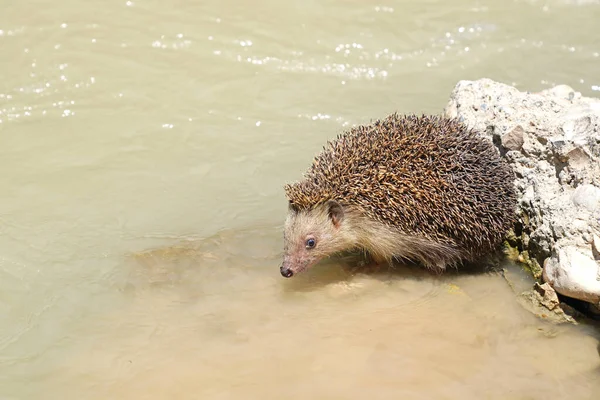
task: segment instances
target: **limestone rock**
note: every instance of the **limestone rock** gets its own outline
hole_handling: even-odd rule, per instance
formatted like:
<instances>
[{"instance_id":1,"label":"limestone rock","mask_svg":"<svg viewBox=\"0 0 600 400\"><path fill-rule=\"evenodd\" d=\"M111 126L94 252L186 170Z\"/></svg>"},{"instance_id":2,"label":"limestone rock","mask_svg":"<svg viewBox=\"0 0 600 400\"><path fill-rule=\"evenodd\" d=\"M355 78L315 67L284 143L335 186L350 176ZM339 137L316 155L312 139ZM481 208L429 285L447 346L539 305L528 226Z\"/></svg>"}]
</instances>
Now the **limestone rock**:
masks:
<instances>
[{"instance_id":1,"label":"limestone rock","mask_svg":"<svg viewBox=\"0 0 600 400\"><path fill-rule=\"evenodd\" d=\"M576 188L572 195L571 199L573 203L577 206L583 207L592 212L600 207L600 188L589 184L585 184Z\"/></svg>"},{"instance_id":2,"label":"limestone rock","mask_svg":"<svg viewBox=\"0 0 600 400\"><path fill-rule=\"evenodd\" d=\"M520 197L515 211L519 220L513 236L522 250L522 259L527 261L533 271L536 265L544 266L543 277L558 293L596 304L600 301L600 273L598 263L593 257L599 257L600 225L600 99L587 98L564 84L536 93L520 91L513 87L487 79L458 82L444 111L446 115L456 117L489 137L512 167L515 174L515 187Z\"/></svg>"},{"instance_id":3,"label":"limestone rock","mask_svg":"<svg viewBox=\"0 0 600 400\"><path fill-rule=\"evenodd\" d=\"M600 280L598 280L598 271L600 267L592 257L591 254L585 254L579 249L572 246L558 249L558 256L547 258L544 266L543 273L544 280L549 283L558 292L566 296L586 301L595 304L600 304Z\"/></svg>"},{"instance_id":4,"label":"limestone rock","mask_svg":"<svg viewBox=\"0 0 600 400\"><path fill-rule=\"evenodd\" d=\"M520 304L534 314L541 318L557 324L568 323L576 324L575 320L572 316L565 312L563 308L567 308L566 304L561 304L555 291L547 282L541 285L536 282L533 289L521 293L519 297ZM576 313L569 309L571 313L576 314Z\"/></svg>"}]
</instances>

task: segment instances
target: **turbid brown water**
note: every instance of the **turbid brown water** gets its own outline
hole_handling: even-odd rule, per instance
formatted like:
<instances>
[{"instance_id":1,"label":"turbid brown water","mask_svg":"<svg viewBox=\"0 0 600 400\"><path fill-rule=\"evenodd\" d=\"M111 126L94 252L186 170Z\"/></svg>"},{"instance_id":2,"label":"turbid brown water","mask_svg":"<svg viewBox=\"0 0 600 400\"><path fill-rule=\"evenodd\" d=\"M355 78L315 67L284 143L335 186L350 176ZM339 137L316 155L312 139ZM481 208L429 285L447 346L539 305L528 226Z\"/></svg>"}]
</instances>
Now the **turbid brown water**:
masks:
<instances>
[{"instance_id":1,"label":"turbid brown water","mask_svg":"<svg viewBox=\"0 0 600 400\"><path fill-rule=\"evenodd\" d=\"M439 113L457 80L488 77L534 91L565 82L589 97L598 94L600 60L599 1L324 1L320 2L230 1L28 1L8 1L0 14L0 174L0 399L277 399L281 398L350 399L596 399L600 390L598 331L582 327L555 327L525 312L504 280L494 275L470 274L434 277L409 268L390 274L353 276L334 262L289 281L279 275L282 224L286 207L281 185L300 176L322 144L348 126L386 116L390 111ZM515 269L514 275L525 289L528 283Z\"/></svg>"}]
</instances>

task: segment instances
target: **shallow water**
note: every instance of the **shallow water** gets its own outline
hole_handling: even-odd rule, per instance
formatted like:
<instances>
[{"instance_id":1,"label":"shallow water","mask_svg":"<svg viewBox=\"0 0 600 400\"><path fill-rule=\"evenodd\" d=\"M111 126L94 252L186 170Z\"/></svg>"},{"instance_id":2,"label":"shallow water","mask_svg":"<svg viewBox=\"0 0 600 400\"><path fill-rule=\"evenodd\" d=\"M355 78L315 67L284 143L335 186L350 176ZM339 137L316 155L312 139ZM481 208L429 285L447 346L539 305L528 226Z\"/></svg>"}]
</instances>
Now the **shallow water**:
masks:
<instances>
[{"instance_id":1,"label":"shallow water","mask_svg":"<svg viewBox=\"0 0 600 400\"><path fill-rule=\"evenodd\" d=\"M1 399L130 398L420 398L509 399L544 398L592 399L600 390L598 332L593 329L551 326L525 312L502 277L470 274L436 277L405 268L393 274L353 276L334 263L288 281L280 277L281 227L285 212L282 184L299 177L324 142L348 126L384 116L390 112L440 112L457 80L488 77L534 91L565 82L588 96L598 95L600 58L599 1L320 1L302 2L182 1L56 2L40 1L8 1L0 15L0 140L0 395Z\"/></svg>"}]
</instances>

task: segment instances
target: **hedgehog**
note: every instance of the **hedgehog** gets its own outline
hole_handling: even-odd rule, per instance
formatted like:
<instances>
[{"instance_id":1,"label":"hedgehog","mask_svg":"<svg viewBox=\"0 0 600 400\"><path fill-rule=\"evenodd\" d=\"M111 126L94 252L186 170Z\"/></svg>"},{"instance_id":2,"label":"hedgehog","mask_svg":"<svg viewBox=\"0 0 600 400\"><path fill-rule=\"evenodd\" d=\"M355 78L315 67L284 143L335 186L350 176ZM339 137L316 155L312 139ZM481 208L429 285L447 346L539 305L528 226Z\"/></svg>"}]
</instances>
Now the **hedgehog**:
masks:
<instances>
[{"instance_id":1,"label":"hedgehog","mask_svg":"<svg viewBox=\"0 0 600 400\"><path fill-rule=\"evenodd\" d=\"M300 181L284 184L284 190L289 204L284 226L284 252L280 272L282 276L288 278L305 271L324 259L346 251L358 251L366 255L375 268L398 261L412 262L439 273L467 262L475 261L487 253L498 250L505 236L515 222L516 193L514 186L514 173L491 141L457 119L440 115L401 115L394 113L369 124L355 126L328 141Z\"/></svg>"}]
</instances>

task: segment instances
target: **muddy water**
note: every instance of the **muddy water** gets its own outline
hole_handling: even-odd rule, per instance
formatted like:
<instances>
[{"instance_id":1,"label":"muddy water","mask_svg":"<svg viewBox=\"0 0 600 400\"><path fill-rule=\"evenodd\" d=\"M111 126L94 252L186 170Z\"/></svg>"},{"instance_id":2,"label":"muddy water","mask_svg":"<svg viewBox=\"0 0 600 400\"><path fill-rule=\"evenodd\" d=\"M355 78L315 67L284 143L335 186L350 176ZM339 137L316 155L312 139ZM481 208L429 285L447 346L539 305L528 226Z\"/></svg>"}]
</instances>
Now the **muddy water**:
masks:
<instances>
[{"instance_id":1,"label":"muddy water","mask_svg":"<svg viewBox=\"0 0 600 400\"><path fill-rule=\"evenodd\" d=\"M283 182L297 178L324 141L349 125L384 116L389 112L439 112L457 80L490 77L533 91L564 82L588 95L599 94L600 51L598 1L312 1L308 2L242 1L24 1L6 2L0 14L0 193L0 398L5 399L323 398L526 399L549 398L592 399L600 392L600 379L597 331L588 328L554 327L524 312L504 279L480 273L433 277L411 269L377 275L353 275L333 262L294 280L283 280L278 272L284 212ZM512 267L515 281L527 288L527 281Z\"/></svg>"}]
</instances>

